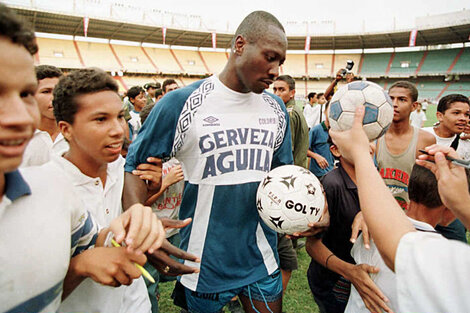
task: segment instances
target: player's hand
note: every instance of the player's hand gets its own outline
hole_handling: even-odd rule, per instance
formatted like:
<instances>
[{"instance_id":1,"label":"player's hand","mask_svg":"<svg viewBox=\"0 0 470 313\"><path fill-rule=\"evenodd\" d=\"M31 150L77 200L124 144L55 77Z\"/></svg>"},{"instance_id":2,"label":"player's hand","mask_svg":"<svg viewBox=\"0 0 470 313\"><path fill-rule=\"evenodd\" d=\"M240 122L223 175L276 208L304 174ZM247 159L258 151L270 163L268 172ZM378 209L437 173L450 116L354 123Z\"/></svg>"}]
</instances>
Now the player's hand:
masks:
<instances>
[{"instance_id":1,"label":"player's hand","mask_svg":"<svg viewBox=\"0 0 470 313\"><path fill-rule=\"evenodd\" d=\"M151 207L147 207L140 204L134 204L122 214L111 222L109 228L114 233L115 239L118 243L125 242L130 251L135 250L139 253L143 253L147 252L152 253L160 247L165 237L165 234L163 226L161 222L152 211Z\"/></svg>"},{"instance_id":2,"label":"player's hand","mask_svg":"<svg viewBox=\"0 0 470 313\"><path fill-rule=\"evenodd\" d=\"M117 287L121 285L130 285L134 279L140 277L141 273L133 262L144 265L147 259L144 255L129 251L123 247L115 248L97 247L85 251L71 259L69 268L73 268L81 277L89 277L100 284Z\"/></svg>"},{"instance_id":3,"label":"player's hand","mask_svg":"<svg viewBox=\"0 0 470 313\"><path fill-rule=\"evenodd\" d=\"M356 241L359 234L359 231L362 231L364 246L366 249L370 249L370 239L368 228L363 217L362 211L359 211L356 215L354 219L351 227L352 229L351 235L350 242L354 244Z\"/></svg>"},{"instance_id":4,"label":"player's hand","mask_svg":"<svg viewBox=\"0 0 470 313\"><path fill-rule=\"evenodd\" d=\"M177 276L186 274L197 273L199 272L199 268L191 267L177 261L171 258L170 255L171 255L179 259L186 260L196 263L200 262L199 258L180 249L174 246L169 242L165 239L160 249L156 250L152 254L148 254L149 261L151 265L155 267L158 271L165 275L170 276Z\"/></svg>"},{"instance_id":5,"label":"player's hand","mask_svg":"<svg viewBox=\"0 0 470 313\"><path fill-rule=\"evenodd\" d=\"M168 187L184 179L184 175L183 173L182 166L181 165L177 165L170 169L169 173L163 178L163 182L162 182L164 186Z\"/></svg>"},{"instance_id":6,"label":"player's hand","mask_svg":"<svg viewBox=\"0 0 470 313\"><path fill-rule=\"evenodd\" d=\"M326 169L329 165L328 161L322 156L318 154L317 153L314 157L314 158L316 162L322 169Z\"/></svg>"},{"instance_id":7,"label":"player's hand","mask_svg":"<svg viewBox=\"0 0 470 313\"><path fill-rule=\"evenodd\" d=\"M337 81L341 81L343 78L343 76L342 72L346 70L344 69L339 69L337 73L336 74L335 80Z\"/></svg>"},{"instance_id":8,"label":"player's hand","mask_svg":"<svg viewBox=\"0 0 470 313\"><path fill-rule=\"evenodd\" d=\"M287 235L287 237L292 239L306 237L314 236L319 233L324 231L329 227L330 223L330 215L328 210L328 206L326 200L325 201L325 207L321 216L318 222L314 223L309 223L308 226L310 227L307 231L303 232L296 232L292 235Z\"/></svg>"},{"instance_id":9,"label":"player's hand","mask_svg":"<svg viewBox=\"0 0 470 313\"><path fill-rule=\"evenodd\" d=\"M368 138L366 134L363 129L362 123L365 111L364 106L360 105L356 107L356 109L354 117L354 121L351 129L344 131L337 131L330 129L329 133L332 139L334 144L338 147L339 151L343 157L353 162L358 158L362 157L366 154L370 158L370 146Z\"/></svg>"},{"instance_id":10,"label":"player's hand","mask_svg":"<svg viewBox=\"0 0 470 313\"><path fill-rule=\"evenodd\" d=\"M165 218L161 218L160 220L165 230L177 228L179 229L185 227L191 223L192 222L192 218L187 218L184 220L180 220Z\"/></svg>"},{"instance_id":11,"label":"player's hand","mask_svg":"<svg viewBox=\"0 0 470 313\"><path fill-rule=\"evenodd\" d=\"M147 186L148 190L152 191L156 191L160 190L162 183L162 160L158 158L148 157L147 160L148 163L139 164L136 169L132 171L132 174L147 182Z\"/></svg>"},{"instance_id":12,"label":"player's hand","mask_svg":"<svg viewBox=\"0 0 470 313\"><path fill-rule=\"evenodd\" d=\"M425 150L431 155L422 154L417 158L419 158L416 163L429 169L434 173L438 182L438 190L442 201L445 206L453 210L467 207L469 202L468 183L466 174L464 168L456 165L445 159L445 156L449 156L459 160L460 157L455 150L449 147L444 147L436 144L425 148ZM436 163L432 163L433 160Z\"/></svg>"},{"instance_id":13,"label":"player's hand","mask_svg":"<svg viewBox=\"0 0 470 313\"><path fill-rule=\"evenodd\" d=\"M347 271L347 275L344 277L352 283L360 295L363 300L366 307L370 312L382 312L382 310L386 312L394 312L385 304L390 301L386 297L370 278L369 274L375 274L379 272L379 268L375 267L365 264L360 264L356 265L351 265L350 269Z\"/></svg>"}]
</instances>

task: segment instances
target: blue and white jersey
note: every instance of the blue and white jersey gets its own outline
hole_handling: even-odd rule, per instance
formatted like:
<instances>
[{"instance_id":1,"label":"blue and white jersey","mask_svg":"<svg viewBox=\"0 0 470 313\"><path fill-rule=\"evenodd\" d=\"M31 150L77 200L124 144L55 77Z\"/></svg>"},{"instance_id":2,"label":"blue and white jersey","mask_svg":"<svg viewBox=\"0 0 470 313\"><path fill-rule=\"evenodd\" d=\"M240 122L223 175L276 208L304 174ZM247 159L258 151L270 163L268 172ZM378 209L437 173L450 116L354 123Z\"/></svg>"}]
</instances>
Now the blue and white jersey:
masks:
<instances>
[{"instance_id":1,"label":"blue and white jersey","mask_svg":"<svg viewBox=\"0 0 470 313\"><path fill-rule=\"evenodd\" d=\"M6 174L6 187L5 194L0 202L0 312L14 313L31 312L56 312L61 301L62 287L71 257L94 245L98 231L97 224L88 212L84 210L74 193L71 185L56 172L48 163L40 167L32 167Z\"/></svg>"},{"instance_id":2,"label":"blue and white jersey","mask_svg":"<svg viewBox=\"0 0 470 313\"><path fill-rule=\"evenodd\" d=\"M185 261L187 265L200 268L200 273L181 276L181 283L190 290L206 293L223 291L247 285L267 276L278 268L277 243L276 233L263 224L256 209L256 191L259 183L271 169L277 166L292 163L292 149L288 115L282 100L272 94L238 93L228 88L213 76L169 93L162 98L152 111L142 127L135 141L130 145L125 171L131 171L149 156L159 157L166 160L174 156L182 163L186 183L180 210L180 219L190 217L194 220L189 226L179 230L182 238L181 248L201 258L201 264Z\"/></svg>"}]
</instances>

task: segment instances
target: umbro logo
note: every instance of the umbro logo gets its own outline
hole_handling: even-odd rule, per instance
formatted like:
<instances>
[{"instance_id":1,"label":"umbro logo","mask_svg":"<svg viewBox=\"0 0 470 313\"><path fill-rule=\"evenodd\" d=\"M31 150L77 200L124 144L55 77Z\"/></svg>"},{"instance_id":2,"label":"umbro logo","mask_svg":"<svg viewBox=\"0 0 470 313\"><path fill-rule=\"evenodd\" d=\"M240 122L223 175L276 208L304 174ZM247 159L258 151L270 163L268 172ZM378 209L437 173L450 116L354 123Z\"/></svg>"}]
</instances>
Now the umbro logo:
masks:
<instances>
[{"instance_id":1,"label":"umbro logo","mask_svg":"<svg viewBox=\"0 0 470 313\"><path fill-rule=\"evenodd\" d=\"M205 118L202 120L206 123L203 123L203 126L220 126L220 123L216 123L220 120L219 119L213 116L209 116Z\"/></svg>"}]
</instances>

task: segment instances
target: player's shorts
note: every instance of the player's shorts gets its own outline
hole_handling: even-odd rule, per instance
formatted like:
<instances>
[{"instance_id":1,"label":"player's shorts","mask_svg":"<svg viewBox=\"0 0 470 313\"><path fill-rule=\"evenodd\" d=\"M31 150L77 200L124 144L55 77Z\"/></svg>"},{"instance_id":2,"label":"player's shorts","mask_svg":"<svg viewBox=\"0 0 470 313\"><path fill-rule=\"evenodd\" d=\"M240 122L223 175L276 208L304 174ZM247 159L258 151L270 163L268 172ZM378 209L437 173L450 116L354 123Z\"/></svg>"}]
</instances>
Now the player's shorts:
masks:
<instances>
[{"instance_id":1,"label":"player's shorts","mask_svg":"<svg viewBox=\"0 0 470 313\"><path fill-rule=\"evenodd\" d=\"M279 256L280 264L280 269L287 271L292 271L298 269L298 263L296 251L293 247L292 240L283 235L278 234L278 243L277 248Z\"/></svg>"},{"instance_id":2,"label":"player's shorts","mask_svg":"<svg viewBox=\"0 0 470 313\"><path fill-rule=\"evenodd\" d=\"M241 294L252 300L266 303L278 301L282 296L282 277L279 269L272 274L256 282L246 286L230 290L217 293L201 293L190 290L186 288L179 282L176 283L172 296L174 300L174 304L179 306L187 310L191 313L219 313L227 303L229 303L233 297Z\"/></svg>"}]
</instances>

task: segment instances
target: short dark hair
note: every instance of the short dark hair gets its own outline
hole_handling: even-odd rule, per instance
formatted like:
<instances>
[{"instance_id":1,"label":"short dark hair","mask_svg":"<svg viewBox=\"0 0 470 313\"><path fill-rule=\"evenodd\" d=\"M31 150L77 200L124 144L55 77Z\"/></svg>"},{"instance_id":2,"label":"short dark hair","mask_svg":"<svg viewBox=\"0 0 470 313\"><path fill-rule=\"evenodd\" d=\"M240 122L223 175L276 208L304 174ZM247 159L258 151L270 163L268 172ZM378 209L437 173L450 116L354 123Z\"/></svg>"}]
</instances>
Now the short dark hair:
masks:
<instances>
[{"instance_id":1,"label":"short dark hair","mask_svg":"<svg viewBox=\"0 0 470 313\"><path fill-rule=\"evenodd\" d=\"M260 40L266 33L266 29L271 25L279 29L285 34L285 29L276 17L269 13L264 11L254 11L244 18L238 27L234 35L232 42L232 49L235 42L236 36L243 36L248 43L254 43Z\"/></svg>"},{"instance_id":2,"label":"short dark hair","mask_svg":"<svg viewBox=\"0 0 470 313\"><path fill-rule=\"evenodd\" d=\"M310 92L307 97L308 99L309 100L315 97L316 93L314 92Z\"/></svg>"},{"instance_id":3,"label":"short dark hair","mask_svg":"<svg viewBox=\"0 0 470 313\"><path fill-rule=\"evenodd\" d=\"M319 97L324 96L324 93L318 93L317 96L317 98L321 98Z\"/></svg>"},{"instance_id":4,"label":"short dark hair","mask_svg":"<svg viewBox=\"0 0 470 313\"><path fill-rule=\"evenodd\" d=\"M155 97L157 97L163 95L163 90L160 88L158 88L155 93Z\"/></svg>"},{"instance_id":5,"label":"short dark hair","mask_svg":"<svg viewBox=\"0 0 470 313\"><path fill-rule=\"evenodd\" d=\"M27 26L25 22L20 20L14 12L5 5L0 3L0 37L5 37L9 39L14 43L24 46L27 51L32 55L38 52L38 48L34 32L31 28Z\"/></svg>"},{"instance_id":6,"label":"short dark hair","mask_svg":"<svg viewBox=\"0 0 470 313\"><path fill-rule=\"evenodd\" d=\"M166 88L168 85L177 84L177 82L173 79L167 79L163 82L162 87L162 91L166 93Z\"/></svg>"},{"instance_id":7,"label":"short dark hair","mask_svg":"<svg viewBox=\"0 0 470 313\"><path fill-rule=\"evenodd\" d=\"M96 68L87 68L73 71L68 75L61 77L53 92L53 110L57 122L65 121L73 125L74 117L78 109L78 105L76 98L82 95L103 91L112 91L118 93L118 86L115 80L103 70Z\"/></svg>"},{"instance_id":8,"label":"short dark hair","mask_svg":"<svg viewBox=\"0 0 470 313\"><path fill-rule=\"evenodd\" d=\"M409 181L408 192L410 201L413 201L419 204L421 204L429 208L437 208L443 204L439 195L438 188L437 180L433 172L426 168L422 166L415 164L410 175ZM466 170L467 180L468 181L470 177L470 171ZM469 193L470 191L470 184L469 186Z\"/></svg>"},{"instance_id":9,"label":"short dark hair","mask_svg":"<svg viewBox=\"0 0 470 313\"><path fill-rule=\"evenodd\" d=\"M450 94L441 98L438 103L437 110L439 112L443 113L448 109L450 108L451 104L455 103L456 102L462 102L466 103L470 105L470 103L469 98L461 94Z\"/></svg>"},{"instance_id":10,"label":"short dark hair","mask_svg":"<svg viewBox=\"0 0 470 313\"><path fill-rule=\"evenodd\" d=\"M407 81L396 81L389 89L389 91L394 88L401 88L408 89L410 93L411 98L413 102L417 101L418 97L418 91L415 85Z\"/></svg>"},{"instance_id":11,"label":"short dark hair","mask_svg":"<svg viewBox=\"0 0 470 313\"><path fill-rule=\"evenodd\" d=\"M63 73L60 69L54 66L50 65L40 65L35 67L36 77L38 81L48 78L58 78L62 77Z\"/></svg>"},{"instance_id":12,"label":"short dark hair","mask_svg":"<svg viewBox=\"0 0 470 313\"><path fill-rule=\"evenodd\" d=\"M151 111L155 105L154 103L150 103L146 105L142 108L142 109L139 114L141 120L141 124L145 124L144 123Z\"/></svg>"},{"instance_id":13,"label":"short dark hair","mask_svg":"<svg viewBox=\"0 0 470 313\"><path fill-rule=\"evenodd\" d=\"M127 91L127 95L129 99L134 99L140 94L146 91L140 86L133 86Z\"/></svg>"},{"instance_id":14,"label":"short dark hair","mask_svg":"<svg viewBox=\"0 0 470 313\"><path fill-rule=\"evenodd\" d=\"M276 78L275 81L283 81L287 83L289 87L289 90L295 90L295 80L289 75L281 75Z\"/></svg>"}]
</instances>

